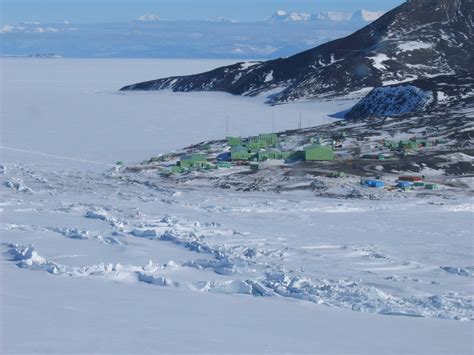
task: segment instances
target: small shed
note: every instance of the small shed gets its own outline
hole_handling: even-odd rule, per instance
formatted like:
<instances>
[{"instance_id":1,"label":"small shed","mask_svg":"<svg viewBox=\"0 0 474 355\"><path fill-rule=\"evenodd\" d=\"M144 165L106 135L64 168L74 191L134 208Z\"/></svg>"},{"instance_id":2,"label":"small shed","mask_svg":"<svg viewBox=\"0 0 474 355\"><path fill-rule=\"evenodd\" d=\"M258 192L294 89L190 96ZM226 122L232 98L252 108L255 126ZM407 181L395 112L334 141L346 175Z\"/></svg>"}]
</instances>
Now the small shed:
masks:
<instances>
[{"instance_id":1,"label":"small shed","mask_svg":"<svg viewBox=\"0 0 474 355\"><path fill-rule=\"evenodd\" d=\"M404 149L408 150L413 149L417 149L421 147L421 143L423 143L419 140L408 140L406 141L400 141L398 146L399 146L400 149Z\"/></svg>"},{"instance_id":2,"label":"small shed","mask_svg":"<svg viewBox=\"0 0 474 355\"><path fill-rule=\"evenodd\" d=\"M432 183L427 183L429 184L425 184L425 189L434 190L435 190L439 189L439 185Z\"/></svg>"},{"instance_id":3,"label":"small shed","mask_svg":"<svg viewBox=\"0 0 474 355\"><path fill-rule=\"evenodd\" d=\"M330 161L334 160L334 152L332 148L327 146L323 146L318 144L314 144L304 148L304 159L307 161Z\"/></svg>"}]
</instances>

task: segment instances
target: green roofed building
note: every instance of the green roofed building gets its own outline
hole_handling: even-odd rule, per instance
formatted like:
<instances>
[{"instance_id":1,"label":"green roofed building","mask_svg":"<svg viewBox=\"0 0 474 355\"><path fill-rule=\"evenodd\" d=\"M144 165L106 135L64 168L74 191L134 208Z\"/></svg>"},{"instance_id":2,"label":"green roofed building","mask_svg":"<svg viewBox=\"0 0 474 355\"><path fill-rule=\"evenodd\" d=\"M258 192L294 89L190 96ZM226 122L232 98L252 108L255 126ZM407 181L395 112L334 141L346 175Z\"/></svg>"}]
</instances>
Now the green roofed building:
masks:
<instances>
[{"instance_id":1,"label":"green roofed building","mask_svg":"<svg viewBox=\"0 0 474 355\"><path fill-rule=\"evenodd\" d=\"M278 142L278 138L277 134L273 133L269 133L271 134L261 134L258 136L259 138L267 143L267 145L276 145Z\"/></svg>"},{"instance_id":2,"label":"green roofed building","mask_svg":"<svg viewBox=\"0 0 474 355\"><path fill-rule=\"evenodd\" d=\"M414 139L416 140L400 141L399 144L399 148L402 149L409 149L407 150L413 149L417 149L421 147L426 146L426 141L424 140Z\"/></svg>"},{"instance_id":3,"label":"green roofed building","mask_svg":"<svg viewBox=\"0 0 474 355\"><path fill-rule=\"evenodd\" d=\"M207 160L205 156L200 154L191 154L187 155L182 155L180 158L179 165L181 168L194 169L201 169L206 167L207 161Z\"/></svg>"},{"instance_id":4,"label":"green roofed building","mask_svg":"<svg viewBox=\"0 0 474 355\"><path fill-rule=\"evenodd\" d=\"M188 169L180 167L181 166L172 166L170 172L172 173L179 174L189 171Z\"/></svg>"},{"instance_id":5,"label":"green roofed building","mask_svg":"<svg viewBox=\"0 0 474 355\"><path fill-rule=\"evenodd\" d=\"M330 161L334 160L334 152L332 148L331 147L315 144L304 148L304 159L307 161Z\"/></svg>"},{"instance_id":6,"label":"green roofed building","mask_svg":"<svg viewBox=\"0 0 474 355\"><path fill-rule=\"evenodd\" d=\"M232 147L234 146L238 146L242 145L242 138L240 137L226 137L228 145Z\"/></svg>"},{"instance_id":7,"label":"green roofed building","mask_svg":"<svg viewBox=\"0 0 474 355\"><path fill-rule=\"evenodd\" d=\"M231 148L231 160L234 161L243 161L241 160L245 161L249 160L252 154L250 153L248 148L243 146L236 146Z\"/></svg>"},{"instance_id":8,"label":"green roofed building","mask_svg":"<svg viewBox=\"0 0 474 355\"><path fill-rule=\"evenodd\" d=\"M261 134L257 136L249 137L247 143L248 148L249 148L253 151L260 150L258 149L263 149L269 146L273 146L277 144L278 142L278 136L274 133L270 133L272 134Z\"/></svg>"},{"instance_id":9,"label":"green roofed building","mask_svg":"<svg viewBox=\"0 0 474 355\"><path fill-rule=\"evenodd\" d=\"M254 136L256 137L250 137L248 138L247 147L253 151L266 148L268 145L267 141L259 136Z\"/></svg>"}]
</instances>

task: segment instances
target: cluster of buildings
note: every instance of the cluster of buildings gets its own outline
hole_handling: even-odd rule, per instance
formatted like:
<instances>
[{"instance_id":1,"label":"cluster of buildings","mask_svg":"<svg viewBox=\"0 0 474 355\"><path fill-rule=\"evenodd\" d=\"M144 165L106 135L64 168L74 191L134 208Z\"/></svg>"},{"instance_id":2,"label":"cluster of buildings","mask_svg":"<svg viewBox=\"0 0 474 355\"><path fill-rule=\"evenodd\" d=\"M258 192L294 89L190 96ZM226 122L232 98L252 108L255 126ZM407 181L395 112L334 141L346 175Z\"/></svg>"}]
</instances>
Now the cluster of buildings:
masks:
<instances>
[{"instance_id":1,"label":"cluster of buildings","mask_svg":"<svg viewBox=\"0 0 474 355\"><path fill-rule=\"evenodd\" d=\"M277 134L271 133L246 138L236 137L227 137L227 144L230 150L221 154L215 159L210 159L204 154L189 154L181 155L176 165L171 167L170 173L183 173L192 170L203 170L231 168L233 164L248 165L251 169L255 170L259 168L258 163L273 160L282 160L288 162L300 160L301 161L329 161L334 160L334 151L332 147L320 144L318 140L310 139L307 145L295 150L288 149L284 149Z\"/></svg>"},{"instance_id":2,"label":"cluster of buildings","mask_svg":"<svg viewBox=\"0 0 474 355\"><path fill-rule=\"evenodd\" d=\"M232 167L231 163L227 161L218 161L215 163L209 162L206 155L202 154L188 154L180 156L180 159L175 166L171 167L171 173L182 173L193 170L200 170L223 169L227 169Z\"/></svg>"},{"instance_id":3,"label":"cluster of buildings","mask_svg":"<svg viewBox=\"0 0 474 355\"><path fill-rule=\"evenodd\" d=\"M437 146L439 144L444 144L448 142L441 139L430 140L424 139L418 139L417 137L413 137L408 140L395 141L383 140L384 147L385 147L391 150L401 151L421 149L421 148Z\"/></svg>"},{"instance_id":4,"label":"cluster of buildings","mask_svg":"<svg viewBox=\"0 0 474 355\"><path fill-rule=\"evenodd\" d=\"M424 176L399 176L395 187L401 189L405 191L408 190L412 190L416 188L422 188L430 190L436 190L440 187L437 184L424 182ZM377 179L363 179L360 181L360 185L375 188L384 188L386 184L382 181Z\"/></svg>"},{"instance_id":5,"label":"cluster of buildings","mask_svg":"<svg viewBox=\"0 0 474 355\"><path fill-rule=\"evenodd\" d=\"M311 161L329 161L334 160L334 151L332 147L327 146L311 141L309 145L305 146L298 150L285 150L280 148L278 135L273 134L262 134L244 139L240 137L228 137L227 142L231 149L230 159L234 162L261 162L269 160L277 160L294 161L298 160Z\"/></svg>"},{"instance_id":6,"label":"cluster of buildings","mask_svg":"<svg viewBox=\"0 0 474 355\"><path fill-rule=\"evenodd\" d=\"M384 148L393 151L399 152L402 157L408 151L416 150L428 147L433 147L442 144L449 143L445 140L441 139L430 140L426 139L420 139L416 137L411 138L407 140L394 141L386 140L380 141ZM380 152L376 153L370 152L372 153L366 153L361 156L362 159L381 160L385 160L390 158L390 154L385 154Z\"/></svg>"}]
</instances>

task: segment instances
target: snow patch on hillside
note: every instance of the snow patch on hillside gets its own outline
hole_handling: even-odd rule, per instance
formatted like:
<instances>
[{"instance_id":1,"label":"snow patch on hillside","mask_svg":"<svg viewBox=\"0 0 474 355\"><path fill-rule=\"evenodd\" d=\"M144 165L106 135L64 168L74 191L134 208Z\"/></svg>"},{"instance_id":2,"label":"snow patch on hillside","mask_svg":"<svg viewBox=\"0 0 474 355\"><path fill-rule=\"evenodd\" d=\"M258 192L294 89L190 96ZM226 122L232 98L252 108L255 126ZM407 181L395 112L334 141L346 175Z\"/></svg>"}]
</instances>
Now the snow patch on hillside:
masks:
<instances>
[{"instance_id":1,"label":"snow patch on hillside","mask_svg":"<svg viewBox=\"0 0 474 355\"><path fill-rule=\"evenodd\" d=\"M411 41L407 42L402 42L397 45L398 48L402 51L406 51L406 52L410 51L433 48L432 47L434 46L433 43L428 43L420 41Z\"/></svg>"},{"instance_id":2,"label":"snow patch on hillside","mask_svg":"<svg viewBox=\"0 0 474 355\"><path fill-rule=\"evenodd\" d=\"M273 71L272 71L266 75L264 82L271 82L273 79Z\"/></svg>"}]
</instances>

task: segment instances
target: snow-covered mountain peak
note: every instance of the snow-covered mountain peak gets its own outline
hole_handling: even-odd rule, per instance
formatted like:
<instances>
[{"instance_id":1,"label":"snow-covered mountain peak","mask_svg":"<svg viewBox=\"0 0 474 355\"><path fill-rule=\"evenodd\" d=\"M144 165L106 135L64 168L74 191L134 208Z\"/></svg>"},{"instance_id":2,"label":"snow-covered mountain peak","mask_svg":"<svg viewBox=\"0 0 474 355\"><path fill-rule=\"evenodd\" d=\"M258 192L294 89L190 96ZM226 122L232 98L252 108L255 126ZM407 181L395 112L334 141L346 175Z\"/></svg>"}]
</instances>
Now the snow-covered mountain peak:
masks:
<instances>
[{"instance_id":1,"label":"snow-covered mountain peak","mask_svg":"<svg viewBox=\"0 0 474 355\"><path fill-rule=\"evenodd\" d=\"M383 10L374 12L363 9L354 12L332 11L324 11L311 14L303 12L288 12L283 10L279 10L274 13L270 19L272 21L284 22L295 21L335 21L333 22L352 21L373 22L384 14Z\"/></svg>"},{"instance_id":2,"label":"snow-covered mountain peak","mask_svg":"<svg viewBox=\"0 0 474 355\"><path fill-rule=\"evenodd\" d=\"M149 14L145 14L137 18L137 21L150 22L154 21L158 21L162 19L157 15L148 13Z\"/></svg>"},{"instance_id":3,"label":"snow-covered mountain peak","mask_svg":"<svg viewBox=\"0 0 474 355\"><path fill-rule=\"evenodd\" d=\"M292 22L304 21L308 21L311 19L312 15L308 13L302 12L287 12L283 10L279 10L274 13L270 19L270 21L281 22L287 22L294 21Z\"/></svg>"},{"instance_id":4,"label":"snow-covered mountain peak","mask_svg":"<svg viewBox=\"0 0 474 355\"><path fill-rule=\"evenodd\" d=\"M293 21L307 21L311 18L311 14L307 13L302 13L292 12L289 17L290 20Z\"/></svg>"}]
</instances>

